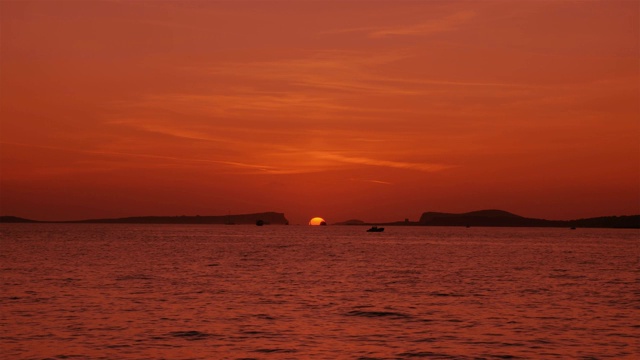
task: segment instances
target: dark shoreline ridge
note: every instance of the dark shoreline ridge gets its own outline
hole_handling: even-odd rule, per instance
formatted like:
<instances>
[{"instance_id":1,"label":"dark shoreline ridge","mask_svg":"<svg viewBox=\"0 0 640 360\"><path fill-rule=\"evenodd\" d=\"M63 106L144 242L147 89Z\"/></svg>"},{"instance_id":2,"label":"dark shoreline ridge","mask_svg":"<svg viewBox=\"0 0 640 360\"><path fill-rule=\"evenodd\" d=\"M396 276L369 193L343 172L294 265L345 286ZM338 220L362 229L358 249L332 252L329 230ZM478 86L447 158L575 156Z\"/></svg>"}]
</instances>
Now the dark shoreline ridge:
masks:
<instances>
[{"instance_id":1,"label":"dark shoreline ridge","mask_svg":"<svg viewBox=\"0 0 640 360\"><path fill-rule=\"evenodd\" d=\"M262 221L264 225L274 224L281 225L288 225L289 223L283 213L271 212L263 212L265 213L243 214L234 214L215 216L151 216L102 219L93 219L69 221L39 221L21 218L13 216L0 216L0 223L90 223L113 224L226 224L230 225L237 224L251 224L255 225L258 221Z\"/></svg>"},{"instance_id":2,"label":"dark shoreline ridge","mask_svg":"<svg viewBox=\"0 0 640 360\"><path fill-rule=\"evenodd\" d=\"M609 216L570 220L551 220L522 217L502 210L495 210L482 210L458 214L435 212L426 212L421 215L419 221L415 222L406 220L402 221L383 223L370 223L355 219L334 224L337 225L362 225L369 226L374 225L397 226L449 226L502 227L553 227L608 228L640 228L640 215L618 216Z\"/></svg>"},{"instance_id":3,"label":"dark shoreline ridge","mask_svg":"<svg viewBox=\"0 0 640 360\"><path fill-rule=\"evenodd\" d=\"M543 227L608 228L640 228L640 215L618 216L609 216L570 220L549 220L524 217L500 210L481 210L460 214L433 212L426 212L421 215L420 220L416 222L410 220L381 223L371 223L355 219L333 224L338 225L367 226L377 225L394 226L440 226L507 227ZM94 219L70 221L40 221L11 216L0 216L0 223L91 223L114 224L250 224L255 225L257 221L262 220L264 224L289 225L284 213L269 212L250 214L235 214L215 216L155 216L133 217L106 219Z\"/></svg>"}]
</instances>

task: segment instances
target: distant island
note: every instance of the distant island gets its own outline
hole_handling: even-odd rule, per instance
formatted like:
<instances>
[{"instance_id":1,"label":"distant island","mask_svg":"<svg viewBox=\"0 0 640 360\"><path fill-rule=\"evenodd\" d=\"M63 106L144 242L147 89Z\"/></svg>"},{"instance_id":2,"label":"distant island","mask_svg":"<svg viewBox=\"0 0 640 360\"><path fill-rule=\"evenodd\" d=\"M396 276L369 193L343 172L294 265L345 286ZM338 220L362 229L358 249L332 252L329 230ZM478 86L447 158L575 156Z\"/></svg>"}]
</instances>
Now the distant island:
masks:
<instances>
[{"instance_id":1,"label":"distant island","mask_svg":"<svg viewBox=\"0 0 640 360\"><path fill-rule=\"evenodd\" d=\"M640 228L640 215L620 216L610 216L570 220L551 220L531 218L524 217L501 210L483 210L457 214L452 213L432 212L424 212L416 223L408 220L383 223L370 223L360 220L353 219L337 223L334 225L361 225L414 226L455 226L498 227L548 227L615 228Z\"/></svg>"},{"instance_id":2,"label":"distant island","mask_svg":"<svg viewBox=\"0 0 640 360\"><path fill-rule=\"evenodd\" d=\"M0 216L0 223L90 223L113 224L225 224L229 225L240 224L256 224L259 222L264 225L274 224L281 225L288 225L289 223L283 213L271 212L263 212L265 213L241 214L234 214L215 216L153 216L133 217L117 218L95 219L68 221L40 221L11 216Z\"/></svg>"}]
</instances>

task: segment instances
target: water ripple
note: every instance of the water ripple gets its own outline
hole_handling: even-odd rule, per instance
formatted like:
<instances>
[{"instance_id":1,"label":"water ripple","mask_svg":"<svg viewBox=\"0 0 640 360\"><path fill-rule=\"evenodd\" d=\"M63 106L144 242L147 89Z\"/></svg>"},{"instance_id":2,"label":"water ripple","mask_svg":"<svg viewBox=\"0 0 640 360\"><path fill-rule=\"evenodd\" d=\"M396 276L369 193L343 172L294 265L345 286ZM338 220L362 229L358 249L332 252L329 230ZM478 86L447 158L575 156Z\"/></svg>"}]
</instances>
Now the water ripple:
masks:
<instances>
[{"instance_id":1,"label":"water ripple","mask_svg":"<svg viewBox=\"0 0 640 360\"><path fill-rule=\"evenodd\" d=\"M568 234L563 229L470 229L409 227L392 228L384 237L365 236L359 227L273 227L256 231L256 227L38 224L34 226L0 224L2 236L2 280L0 284L0 337L3 359L245 359L350 359L373 360L423 359L634 359L640 326L636 314L640 294L637 231L586 230Z\"/></svg>"},{"instance_id":2,"label":"water ripple","mask_svg":"<svg viewBox=\"0 0 640 360\"><path fill-rule=\"evenodd\" d=\"M213 335L193 330L189 330L191 331L174 331L169 333L168 335L179 338L181 338L192 341L195 340L203 340L212 336L214 336Z\"/></svg>"},{"instance_id":3,"label":"water ripple","mask_svg":"<svg viewBox=\"0 0 640 360\"><path fill-rule=\"evenodd\" d=\"M351 310L344 315L348 316L352 316L372 318L382 318L382 317L398 319L406 319L411 318L411 316L403 313L387 311L367 311Z\"/></svg>"}]
</instances>

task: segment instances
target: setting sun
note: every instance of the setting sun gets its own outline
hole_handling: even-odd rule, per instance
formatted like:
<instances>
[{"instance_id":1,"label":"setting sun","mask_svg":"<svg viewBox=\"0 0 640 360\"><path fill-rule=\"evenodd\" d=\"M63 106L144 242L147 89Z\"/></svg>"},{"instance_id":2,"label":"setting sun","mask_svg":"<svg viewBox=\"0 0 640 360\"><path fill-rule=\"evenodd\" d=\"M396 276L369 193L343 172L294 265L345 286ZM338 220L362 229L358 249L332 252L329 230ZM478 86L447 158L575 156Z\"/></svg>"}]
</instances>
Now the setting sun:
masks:
<instances>
[{"instance_id":1,"label":"setting sun","mask_svg":"<svg viewBox=\"0 0 640 360\"><path fill-rule=\"evenodd\" d=\"M319 217L314 217L309 221L309 225L317 226L320 225L326 225L326 221L323 218Z\"/></svg>"}]
</instances>

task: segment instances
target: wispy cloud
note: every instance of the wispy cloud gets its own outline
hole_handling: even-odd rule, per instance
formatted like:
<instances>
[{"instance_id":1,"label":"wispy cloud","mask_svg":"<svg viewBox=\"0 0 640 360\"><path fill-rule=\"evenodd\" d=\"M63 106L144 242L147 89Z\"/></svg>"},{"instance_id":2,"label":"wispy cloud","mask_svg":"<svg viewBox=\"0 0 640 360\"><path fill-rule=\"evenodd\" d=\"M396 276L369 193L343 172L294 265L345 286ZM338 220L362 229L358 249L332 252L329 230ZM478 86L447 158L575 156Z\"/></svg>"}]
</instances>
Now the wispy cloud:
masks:
<instances>
[{"instance_id":1,"label":"wispy cloud","mask_svg":"<svg viewBox=\"0 0 640 360\"><path fill-rule=\"evenodd\" d=\"M164 124L159 121L152 121L144 119L120 119L108 121L107 124L117 125L121 125L148 132L155 133L180 138L192 140L198 140L210 142L235 143L235 141L233 141L227 137L217 136L212 136L208 131L197 131L185 129L185 127L174 124Z\"/></svg>"},{"instance_id":2,"label":"wispy cloud","mask_svg":"<svg viewBox=\"0 0 640 360\"><path fill-rule=\"evenodd\" d=\"M337 90L341 92L364 94L405 95L424 95L424 91L413 89L400 82L389 81L391 78L381 78L374 73L380 73L376 69L407 57L406 53L392 53L381 55L374 55L367 53L326 51L299 58L285 59L277 61L260 61L244 63L222 63L211 67L207 70L212 76L229 77L231 73L235 79L260 80L268 85L277 84L295 87L299 92L300 88ZM323 100L335 100L335 95Z\"/></svg>"},{"instance_id":3,"label":"wispy cloud","mask_svg":"<svg viewBox=\"0 0 640 360\"><path fill-rule=\"evenodd\" d=\"M353 181L362 182L367 182L384 185L392 185L392 183L390 182L380 180L370 179L364 179L352 178L349 180Z\"/></svg>"},{"instance_id":4,"label":"wispy cloud","mask_svg":"<svg viewBox=\"0 0 640 360\"><path fill-rule=\"evenodd\" d=\"M383 160L364 157L356 157L343 155L339 153L329 152L312 152L312 154L318 158L344 163L365 165L415 170L429 172L434 172L453 167L451 165L424 163L418 163L397 161Z\"/></svg>"},{"instance_id":5,"label":"wispy cloud","mask_svg":"<svg viewBox=\"0 0 640 360\"><path fill-rule=\"evenodd\" d=\"M472 11L461 11L450 15L439 18L427 20L423 22L407 26L373 26L342 29L323 32L326 34L356 33L363 33L372 38L382 38L396 36L411 36L426 35L457 30L464 24L476 17L476 13Z\"/></svg>"},{"instance_id":6,"label":"wispy cloud","mask_svg":"<svg viewBox=\"0 0 640 360\"><path fill-rule=\"evenodd\" d=\"M249 170L253 173L278 174L287 174L308 172L317 170L313 169L295 168L286 168L263 164L202 158L160 155L156 154L122 151L96 150L81 149L70 147L31 144L8 142L2 141L0 144L60 151L97 155L144 159L163 160L168 162L172 165L179 164L198 164L225 165L229 167ZM155 162L150 164L155 167L159 164ZM125 164L121 162L121 167Z\"/></svg>"},{"instance_id":7,"label":"wispy cloud","mask_svg":"<svg viewBox=\"0 0 640 360\"><path fill-rule=\"evenodd\" d=\"M423 23L409 26L404 26L392 28L386 28L374 31L369 33L369 36L375 38L380 38L392 36L421 35L425 35L456 30L463 24L474 18L476 14L470 11L463 11L438 19L429 20Z\"/></svg>"},{"instance_id":8,"label":"wispy cloud","mask_svg":"<svg viewBox=\"0 0 640 360\"><path fill-rule=\"evenodd\" d=\"M419 101L434 101L443 97L423 95L453 93L460 97L461 87L506 87L502 92L511 92L516 85L485 82L462 82L402 77L393 63L412 56L402 52L374 55L365 52L345 51L321 51L295 58L264 61L231 62L184 69L198 75L204 73L213 81L230 86L215 86L191 93L149 93L136 101L121 104L120 116L112 119L109 124L132 128L151 134L161 134L175 138L171 145L176 154L192 154L193 162L209 161L231 171L254 174L291 174L329 171L362 165L427 172L443 171L452 165L394 160L388 159L415 159L417 155L432 152L428 147L421 145L418 154L407 148L407 128L400 125L401 119L439 112L449 115L451 110L440 100L432 106L408 108L405 103ZM144 154L162 152L152 146L157 140L149 135L146 143L130 145L132 153ZM454 19L462 20L464 15L445 17L446 26L454 26ZM123 149L114 142L107 150ZM390 121L396 121L393 130L389 131ZM207 150L214 156L207 160ZM385 144L385 149L379 149L379 143Z\"/></svg>"},{"instance_id":9,"label":"wispy cloud","mask_svg":"<svg viewBox=\"0 0 640 360\"><path fill-rule=\"evenodd\" d=\"M231 76L237 80L245 79L249 82L257 80L282 86L296 87L297 96L302 87L307 94L309 90L332 90L341 92L328 95L325 91L322 98L294 99L287 100L304 100L308 102L313 99L316 103L335 101L343 94L395 96L420 96L440 94L449 87L494 87L498 88L531 87L520 84L480 81L455 81L444 79L415 78L394 76L383 70L395 62L408 59L416 55L410 52L400 51L382 55L357 52L337 52L333 51L316 53L310 56L296 59L285 59L278 61L261 61L242 63L221 63L206 69L210 75L223 78ZM235 93L244 93L248 96L262 96L269 95L280 98L284 94L262 94L244 89ZM272 101L268 96L263 100ZM199 72L203 69L192 69Z\"/></svg>"},{"instance_id":10,"label":"wispy cloud","mask_svg":"<svg viewBox=\"0 0 640 360\"><path fill-rule=\"evenodd\" d=\"M248 91L231 91L227 94L220 94L214 93L204 94L171 93L163 94L150 94L137 101L122 105L123 110L143 112L148 109L157 113L161 112L177 114L207 116L222 119L240 118L245 119L271 118L324 119L347 117L351 119L364 118L379 115L375 110L341 103L337 96L329 94L317 94L292 90L284 91Z\"/></svg>"}]
</instances>

